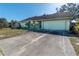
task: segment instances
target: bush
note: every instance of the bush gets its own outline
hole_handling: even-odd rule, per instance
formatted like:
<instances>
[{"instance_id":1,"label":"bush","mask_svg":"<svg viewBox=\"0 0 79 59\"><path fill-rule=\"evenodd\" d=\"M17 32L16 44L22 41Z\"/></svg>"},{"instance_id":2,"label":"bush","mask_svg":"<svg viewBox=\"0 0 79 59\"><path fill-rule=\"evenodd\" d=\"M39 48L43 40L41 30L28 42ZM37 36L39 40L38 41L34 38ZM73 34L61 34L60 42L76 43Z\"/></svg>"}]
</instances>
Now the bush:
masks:
<instances>
[{"instance_id":1,"label":"bush","mask_svg":"<svg viewBox=\"0 0 79 59\"><path fill-rule=\"evenodd\" d=\"M6 19L4 18L0 18L0 29L8 27L8 23Z\"/></svg>"},{"instance_id":2,"label":"bush","mask_svg":"<svg viewBox=\"0 0 79 59\"><path fill-rule=\"evenodd\" d=\"M21 24L18 22L13 20L9 23L9 27L13 29L20 29L21 28Z\"/></svg>"},{"instance_id":3,"label":"bush","mask_svg":"<svg viewBox=\"0 0 79 59\"><path fill-rule=\"evenodd\" d=\"M78 35L79 33L79 21L78 21L75 26L75 31Z\"/></svg>"}]
</instances>

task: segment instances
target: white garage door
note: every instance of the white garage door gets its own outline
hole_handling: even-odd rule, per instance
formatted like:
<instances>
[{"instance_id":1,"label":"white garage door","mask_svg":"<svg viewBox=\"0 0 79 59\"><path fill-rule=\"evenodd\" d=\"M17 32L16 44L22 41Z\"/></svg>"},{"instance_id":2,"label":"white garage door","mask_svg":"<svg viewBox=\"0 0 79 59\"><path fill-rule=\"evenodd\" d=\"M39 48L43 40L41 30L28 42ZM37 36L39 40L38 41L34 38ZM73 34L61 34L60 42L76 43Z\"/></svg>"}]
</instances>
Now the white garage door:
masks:
<instances>
[{"instance_id":1,"label":"white garage door","mask_svg":"<svg viewBox=\"0 0 79 59\"><path fill-rule=\"evenodd\" d=\"M69 30L69 20L64 21L66 20L58 20L60 21L56 20L58 21L46 21L42 22L42 27L43 29L52 30Z\"/></svg>"}]
</instances>

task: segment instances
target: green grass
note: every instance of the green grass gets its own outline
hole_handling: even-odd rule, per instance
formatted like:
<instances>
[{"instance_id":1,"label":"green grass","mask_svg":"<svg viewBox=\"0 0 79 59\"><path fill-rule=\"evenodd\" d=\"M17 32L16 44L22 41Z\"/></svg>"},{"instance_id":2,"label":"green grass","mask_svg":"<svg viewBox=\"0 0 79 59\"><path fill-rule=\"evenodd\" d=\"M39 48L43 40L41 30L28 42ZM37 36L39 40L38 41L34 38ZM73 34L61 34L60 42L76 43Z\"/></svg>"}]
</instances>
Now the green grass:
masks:
<instances>
[{"instance_id":1,"label":"green grass","mask_svg":"<svg viewBox=\"0 0 79 59\"><path fill-rule=\"evenodd\" d=\"M26 33L26 30L18 29L14 29L6 28L2 28L4 29L0 29L0 39L2 39L12 37Z\"/></svg>"},{"instance_id":2,"label":"green grass","mask_svg":"<svg viewBox=\"0 0 79 59\"><path fill-rule=\"evenodd\" d=\"M73 46L75 50L77 55L79 56L79 45L75 44L78 43L79 43L76 38L72 37L73 38L69 38L71 42L71 43Z\"/></svg>"}]
</instances>

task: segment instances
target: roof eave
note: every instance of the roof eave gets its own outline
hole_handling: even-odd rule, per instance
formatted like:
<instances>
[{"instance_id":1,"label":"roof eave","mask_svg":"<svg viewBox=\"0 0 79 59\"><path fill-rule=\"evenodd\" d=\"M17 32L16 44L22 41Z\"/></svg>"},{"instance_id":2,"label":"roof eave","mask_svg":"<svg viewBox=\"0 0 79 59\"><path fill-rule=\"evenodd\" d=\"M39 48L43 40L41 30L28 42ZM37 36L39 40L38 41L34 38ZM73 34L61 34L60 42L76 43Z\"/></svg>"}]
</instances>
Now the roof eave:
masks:
<instances>
[{"instance_id":1,"label":"roof eave","mask_svg":"<svg viewBox=\"0 0 79 59\"><path fill-rule=\"evenodd\" d=\"M29 21L49 21L60 20L69 20L73 18L71 17L65 17L63 18L54 18L42 19L35 19L37 20L32 19L26 20Z\"/></svg>"}]
</instances>

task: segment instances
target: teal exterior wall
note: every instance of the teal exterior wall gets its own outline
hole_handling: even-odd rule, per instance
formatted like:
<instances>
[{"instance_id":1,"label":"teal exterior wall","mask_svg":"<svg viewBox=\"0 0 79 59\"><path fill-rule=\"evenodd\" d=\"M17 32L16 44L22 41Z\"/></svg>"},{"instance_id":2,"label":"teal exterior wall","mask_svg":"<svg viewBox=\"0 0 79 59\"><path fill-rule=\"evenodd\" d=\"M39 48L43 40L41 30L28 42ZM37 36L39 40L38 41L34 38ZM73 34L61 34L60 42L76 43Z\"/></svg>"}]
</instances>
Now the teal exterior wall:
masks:
<instances>
[{"instance_id":1,"label":"teal exterior wall","mask_svg":"<svg viewBox=\"0 0 79 59\"><path fill-rule=\"evenodd\" d=\"M51 30L69 30L70 26L70 21L68 20L56 20L52 21L42 21L42 29Z\"/></svg>"},{"instance_id":2,"label":"teal exterior wall","mask_svg":"<svg viewBox=\"0 0 79 59\"><path fill-rule=\"evenodd\" d=\"M58 20L46 21L34 21L30 20L32 21L26 21L28 22L21 23L22 27L24 27L28 29L37 30L45 29L46 30L65 30L69 31L70 27L70 20Z\"/></svg>"}]
</instances>

